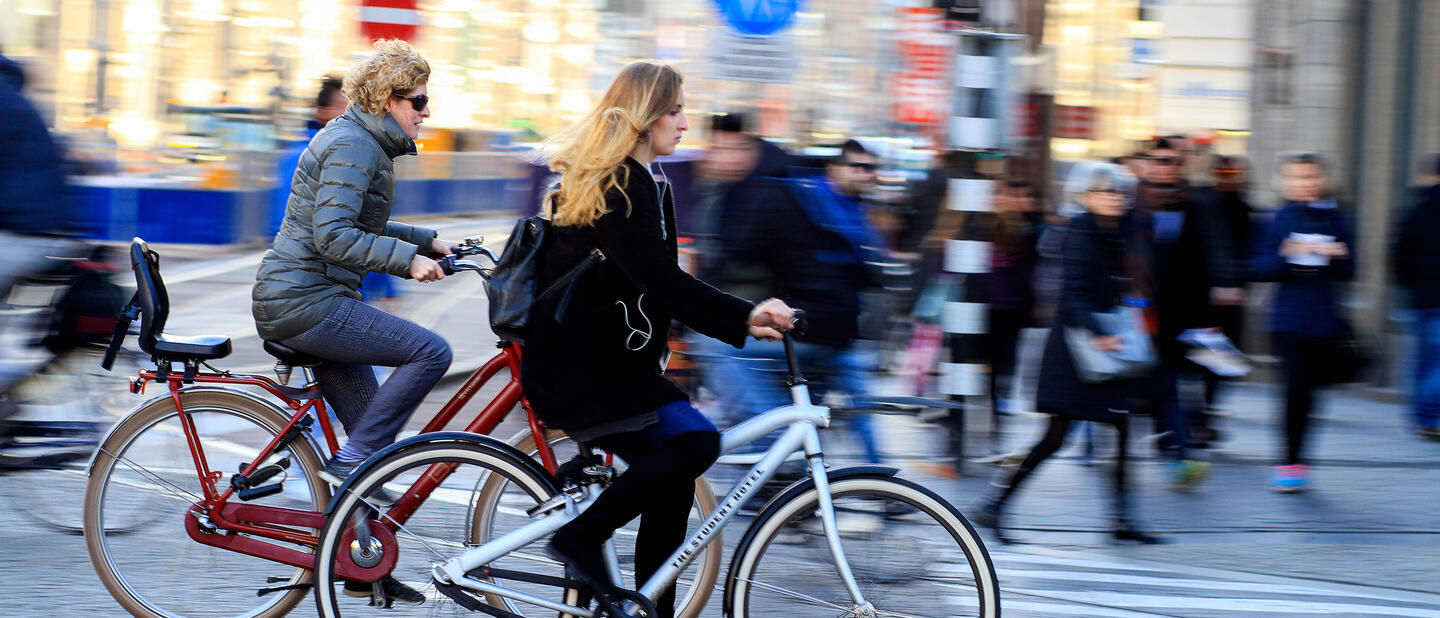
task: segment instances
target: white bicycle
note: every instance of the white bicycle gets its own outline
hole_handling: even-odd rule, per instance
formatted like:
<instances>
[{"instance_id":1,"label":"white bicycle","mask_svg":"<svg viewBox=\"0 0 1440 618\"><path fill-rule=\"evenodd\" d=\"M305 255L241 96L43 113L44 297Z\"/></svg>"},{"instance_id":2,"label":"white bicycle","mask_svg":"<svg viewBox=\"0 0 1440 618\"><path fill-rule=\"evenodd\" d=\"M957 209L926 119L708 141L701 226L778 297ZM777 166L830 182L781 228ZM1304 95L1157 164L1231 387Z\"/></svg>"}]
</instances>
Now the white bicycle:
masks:
<instances>
[{"instance_id":1,"label":"white bicycle","mask_svg":"<svg viewBox=\"0 0 1440 618\"><path fill-rule=\"evenodd\" d=\"M810 475L773 496L749 521L734 551L724 585L723 612L732 617L871 617L1000 616L1000 596L996 571L979 536L959 512L943 498L918 483L896 477L897 469L873 466L826 469L817 428L829 425L829 409L813 405L789 340L785 340L792 402L724 432L721 452L730 452L784 427L783 433L656 574L625 595L625 618L653 618L653 601L726 526L740 518L740 509L792 454L803 453ZM548 558L543 549L550 535L592 504L615 472L598 459L576 466L563 485L525 454L497 440L476 433L446 432L421 435L396 443L368 461L337 492L320 535L314 571L319 615L334 618L384 599L378 582L388 574L430 594L424 604L390 610L418 615L458 615L474 612L504 618L533 616L594 617L610 615L590 607L584 583L565 577L564 566ZM403 492L419 478L438 485L433 497L447 497L454 510L398 519L368 498L383 486ZM612 582L624 581L612 543L606 548ZM356 593L354 582L376 582L373 594Z\"/></svg>"}]
</instances>

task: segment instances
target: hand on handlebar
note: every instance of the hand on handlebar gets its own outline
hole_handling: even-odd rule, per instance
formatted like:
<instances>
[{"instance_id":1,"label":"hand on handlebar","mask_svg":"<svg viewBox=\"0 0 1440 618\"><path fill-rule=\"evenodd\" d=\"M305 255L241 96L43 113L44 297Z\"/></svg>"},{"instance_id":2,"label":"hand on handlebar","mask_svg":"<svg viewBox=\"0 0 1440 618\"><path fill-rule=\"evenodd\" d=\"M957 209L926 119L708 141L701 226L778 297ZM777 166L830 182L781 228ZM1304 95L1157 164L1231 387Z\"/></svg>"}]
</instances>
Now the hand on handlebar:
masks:
<instances>
[{"instance_id":1,"label":"hand on handlebar","mask_svg":"<svg viewBox=\"0 0 1440 618\"><path fill-rule=\"evenodd\" d=\"M444 278L445 274L442 268L436 261L417 253L412 259L410 265L409 274L414 280L422 282L436 281Z\"/></svg>"},{"instance_id":2,"label":"hand on handlebar","mask_svg":"<svg viewBox=\"0 0 1440 618\"><path fill-rule=\"evenodd\" d=\"M752 310L747 320L750 336L757 339L774 340L783 337L782 331L787 331L793 328L795 317L795 310L777 298L771 298L758 304Z\"/></svg>"},{"instance_id":3,"label":"hand on handlebar","mask_svg":"<svg viewBox=\"0 0 1440 618\"><path fill-rule=\"evenodd\" d=\"M430 246L430 252L444 256L452 254L455 247L461 244L453 241L444 240L437 237L432 239Z\"/></svg>"}]
</instances>

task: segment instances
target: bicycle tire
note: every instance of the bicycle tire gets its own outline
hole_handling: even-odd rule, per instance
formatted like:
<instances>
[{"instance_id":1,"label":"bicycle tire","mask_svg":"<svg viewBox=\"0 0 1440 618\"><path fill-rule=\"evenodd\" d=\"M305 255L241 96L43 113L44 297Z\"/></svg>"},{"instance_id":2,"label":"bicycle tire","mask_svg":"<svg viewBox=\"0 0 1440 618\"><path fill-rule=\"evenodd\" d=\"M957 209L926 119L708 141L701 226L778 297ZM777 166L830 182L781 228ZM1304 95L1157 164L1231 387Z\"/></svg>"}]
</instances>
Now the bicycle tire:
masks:
<instances>
[{"instance_id":1,"label":"bicycle tire","mask_svg":"<svg viewBox=\"0 0 1440 618\"><path fill-rule=\"evenodd\" d=\"M236 615L270 618L284 615L309 593L302 588L257 597L257 591L265 587L303 584L309 581L310 569L294 567L198 543L184 529L190 506L202 490L183 434L178 431L178 415L168 393L144 403L117 425L95 452L86 488L84 504L86 546L98 577L118 603L133 615L151 617ZM211 470L227 473L257 454L288 421L289 415L273 403L243 391L199 387L180 392L186 415L194 419ZM295 440L284 452L304 476L303 483L292 480L283 493L247 503L298 506L321 512L329 501L330 489L317 475L323 465L309 437ZM143 498L158 494L174 505L172 513L161 513L156 525L116 535L105 531L106 509L124 509L137 492ZM143 582L145 578L157 578L158 583Z\"/></svg>"},{"instance_id":2,"label":"bicycle tire","mask_svg":"<svg viewBox=\"0 0 1440 618\"><path fill-rule=\"evenodd\" d=\"M5 502L35 522L61 532L80 534L83 528L83 496L88 462L103 433L120 419L105 406L114 395L127 390L99 367L100 352L89 347L62 352L11 388L9 395L14 404L14 415L5 420L12 428L23 427L32 437L18 439L2 452L24 469L15 470L0 487ZM153 521L154 510L138 507L129 513L134 517L109 520L107 529L112 532L134 529ZM128 368L139 369L132 356L126 357Z\"/></svg>"},{"instance_id":3,"label":"bicycle tire","mask_svg":"<svg viewBox=\"0 0 1440 618\"><path fill-rule=\"evenodd\" d=\"M874 474L841 478L830 483L846 557L861 590L876 612L867 615L923 617L965 615L998 618L1001 609L997 575L982 541L962 515L939 495L915 483L885 475ZM818 522L819 494L814 485L766 509L752 524L736 548L726 583L725 597L726 615L736 618L783 615L793 618L858 614L829 553ZM897 544L881 556L869 552L882 548L890 540ZM920 530L926 522L938 525L935 530ZM963 593L973 589L974 598Z\"/></svg>"},{"instance_id":4,"label":"bicycle tire","mask_svg":"<svg viewBox=\"0 0 1440 618\"><path fill-rule=\"evenodd\" d=\"M394 534L397 550L392 568L378 567L426 596L424 603L416 606L393 605L386 615L473 615L470 611L439 591L430 575L434 565L471 548L473 513L483 485L492 475L505 477L512 490L500 497L506 516L503 521L492 519L490 533L498 534L532 521L525 512L554 495L553 483L537 464L494 439L474 434L474 442L443 438L411 444L373 461L360 477L354 479L348 491L338 497L321 533L316 559L316 604L319 615L329 618L369 611L368 601L348 598L340 592L337 559L347 559L350 543L352 523L365 518L375 527L374 511L360 498L391 482L390 492L410 484L437 464L451 467L444 484L436 488ZM485 566L521 570L545 577L563 577L563 567L543 556L544 539L540 539ZM579 591L504 580L504 585L540 596L574 604ZM381 551L381 560L389 560L386 549ZM547 616L555 616L555 610L545 610Z\"/></svg>"},{"instance_id":5,"label":"bicycle tire","mask_svg":"<svg viewBox=\"0 0 1440 618\"><path fill-rule=\"evenodd\" d=\"M681 618L697 618L701 616L720 575L723 557L723 540L717 531L714 541L705 547L690 568L692 574L687 580L681 579L681 591L677 596L676 617ZM696 479L695 509L691 513L700 521L716 509L718 502L708 481L703 476ZM485 518L493 511L494 498L503 489L495 486L500 480L493 477L482 490L480 506L475 512L475 523L471 529L476 531L484 530L487 524ZM574 455L573 443L561 430L547 429L545 435L553 450L562 454L557 456L558 462L562 463ZM518 433L506 442L529 456L535 457L538 452L533 433L527 429ZM633 569L622 569L622 574L634 578ZM504 601L494 596L490 602L495 605ZM472 537L471 542L482 543L487 539ZM573 445L568 450L561 446L567 442Z\"/></svg>"}]
</instances>

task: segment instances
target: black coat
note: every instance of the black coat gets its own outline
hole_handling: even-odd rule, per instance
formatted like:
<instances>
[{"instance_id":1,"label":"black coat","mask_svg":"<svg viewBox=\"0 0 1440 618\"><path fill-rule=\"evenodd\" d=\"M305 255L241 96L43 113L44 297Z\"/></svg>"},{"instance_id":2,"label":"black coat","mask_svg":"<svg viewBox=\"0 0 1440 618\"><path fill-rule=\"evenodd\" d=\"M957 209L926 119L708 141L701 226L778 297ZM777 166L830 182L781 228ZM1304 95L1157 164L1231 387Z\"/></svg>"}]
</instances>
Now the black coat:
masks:
<instances>
[{"instance_id":1,"label":"black coat","mask_svg":"<svg viewBox=\"0 0 1440 618\"><path fill-rule=\"evenodd\" d=\"M1428 188L1422 200L1404 221L1395 250L1395 269L1399 282L1413 293L1412 306L1418 309L1430 309L1440 307L1440 238L1440 190L1440 183Z\"/></svg>"},{"instance_id":2,"label":"black coat","mask_svg":"<svg viewBox=\"0 0 1440 618\"><path fill-rule=\"evenodd\" d=\"M0 55L0 119L0 161L0 230L26 235L71 231L70 209L66 189L63 160L40 115L21 93L25 78L19 65Z\"/></svg>"},{"instance_id":3,"label":"black coat","mask_svg":"<svg viewBox=\"0 0 1440 618\"><path fill-rule=\"evenodd\" d=\"M522 364L522 386L537 415L550 427L572 430L643 417L666 404L688 397L663 375L661 363L668 350L667 336L672 318L697 331L740 348L744 344L752 303L719 291L684 272L678 265L673 199L667 186L654 182L649 169L637 161L626 158L629 179L623 190L613 189L605 195L608 212L591 227L555 226L545 249L538 283L541 290L578 263L595 248L600 248L608 258L578 279L566 312L557 323L554 311L564 295L556 293L534 306Z\"/></svg>"},{"instance_id":4,"label":"black coat","mask_svg":"<svg viewBox=\"0 0 1440 618\"><path fill-rule=\"evenodd\" d=\"M722 243L726 264L747 265L767 275L774 295L791 305L807 311L808 329L796 340L836 347L848 346L859 334L860 294L873 280L871 268L840 233L824 228L810 217L795 192L817 190L808 186L798 187L795 180L767 179L747 191L744 207L731 211Z\"/></svg>"},{"instance_id":5,"label":"black coat","mask_svg":"<svg viewBox=\"0 0 1440 618\"><path fill-rule=\"evenodd\" d=\"M1044 348L1038 384L1037 406L1040 411L1085 420L1113 422L1116 413L1109 410L1125 410L1131 382L1121 381L1092 384L1079 380L1065 336L1066 328L1085 328L1097 334L1115 334L1103 332L1092 314L1112 310L1131 289L1132 268L1126 268L1127 260L1143 254L1144 237L1136 230L1134 218L1126 217L1114 228L1103 228L1094 214L1086 212L1071 219L1065 237L1062 285L1055 321Z\"/></svg>"},{"instance_id":6,"label":"black coat","mask_svg":"<svg viewBox=\"0 0 1440 618\"><path fill-rule=\"evenodd\" d=\"M1133 215L1149 240L1150 271L1154 281L1154 303L1158 321L1157 344L1162 364L1173 365L1183 362L1186 347L1175 339L1183 330L1218 326L1218 320L1210 305L1210 288L1215 287L1234 287L1238 285L1228 241L1212 207L1186 190L1178 191L1178 201L1166 204L1153 203L1146 199L1147 192L1165 189L1142 183L1140 203ZM1178 215L1182 223L1177 236L1163 241L1158 239L1163 226L1158 218L1167 215Z\"/></svg>"}]
</instances>

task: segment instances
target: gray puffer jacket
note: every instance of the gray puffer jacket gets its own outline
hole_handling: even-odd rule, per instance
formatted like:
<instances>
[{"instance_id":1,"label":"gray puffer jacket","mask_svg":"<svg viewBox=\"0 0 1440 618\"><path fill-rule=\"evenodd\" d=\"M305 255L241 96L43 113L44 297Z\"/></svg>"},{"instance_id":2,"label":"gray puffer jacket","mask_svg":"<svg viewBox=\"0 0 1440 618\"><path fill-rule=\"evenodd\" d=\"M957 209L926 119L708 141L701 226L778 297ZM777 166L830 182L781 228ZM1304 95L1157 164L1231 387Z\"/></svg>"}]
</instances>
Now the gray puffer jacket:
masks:
<instances>
[{"instance_id":1,"label":"gray puffer jacket","mask_svg":"<svg viewBox=\"0 0 1440 618\"><path fill-rule=\"evenodd\" d=\"M286 214L272 248L263 257L252 294L252 310L262 339L282 340L298 335L318 324L342 298L361 299L359 288L365 272L372 271L407 277L411 261L417 253L430 254L429 244L437 232L388 220L394 193L393 159L403 154L415 154L415 144L388 113L379 119L354 105L319 132L303 152L293 179Z\"/></svg>"}]
</instances>

